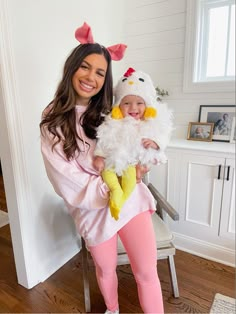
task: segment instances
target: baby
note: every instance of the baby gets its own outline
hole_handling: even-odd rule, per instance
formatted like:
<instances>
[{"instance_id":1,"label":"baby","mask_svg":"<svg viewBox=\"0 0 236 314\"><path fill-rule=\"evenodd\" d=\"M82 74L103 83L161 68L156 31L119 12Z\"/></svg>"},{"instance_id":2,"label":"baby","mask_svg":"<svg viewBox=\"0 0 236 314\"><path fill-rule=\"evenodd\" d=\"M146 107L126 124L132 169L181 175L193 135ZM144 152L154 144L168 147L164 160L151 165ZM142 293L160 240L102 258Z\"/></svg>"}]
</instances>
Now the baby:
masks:
<instances>
[{"instance_id":1,"label":"baby","mask_svg":"<svg viewBox=\"0 0 236 314\"><path fill-rule=\"evenodd\" d=\"M146 165L149 168L151 164L158 164L165 163L167 159L164 151L169 141L172 128L172 115L166 104L157 102L157 96L155 88L149 74L129 68L127 72L122 76L114 90L115 102L111 113L105 119L104 123L98 127L97 134L98 141L94 154L94 166L102 175L104 181L108 186L110 190L110 198L109 205L112 217L117 220L122 206L134 189L136 184L136 164Z\"/></svg>"}]
</instances>

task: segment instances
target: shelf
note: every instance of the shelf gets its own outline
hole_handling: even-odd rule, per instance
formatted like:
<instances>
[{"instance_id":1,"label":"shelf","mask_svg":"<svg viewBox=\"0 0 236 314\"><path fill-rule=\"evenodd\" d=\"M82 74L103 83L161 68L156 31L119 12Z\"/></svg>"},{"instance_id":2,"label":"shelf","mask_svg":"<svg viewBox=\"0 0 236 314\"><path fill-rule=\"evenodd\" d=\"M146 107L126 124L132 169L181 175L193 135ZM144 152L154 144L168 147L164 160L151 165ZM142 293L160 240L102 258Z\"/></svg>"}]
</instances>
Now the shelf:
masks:
<instances>
[{"instance_id":1,"label":"shelf","mask_svg":"<svg viewBox=\"0 0 236 314\"><path fill-rule=\"evenodd\" d=\"M194 150L203 151L216 152L220 153L235 154L235 144L230 143L226 142L219 142L213 141L211 142L195 141L184 139L172 139L169 145L168 144L168 148L177 148Z\"/></svg>"}]
</instances>

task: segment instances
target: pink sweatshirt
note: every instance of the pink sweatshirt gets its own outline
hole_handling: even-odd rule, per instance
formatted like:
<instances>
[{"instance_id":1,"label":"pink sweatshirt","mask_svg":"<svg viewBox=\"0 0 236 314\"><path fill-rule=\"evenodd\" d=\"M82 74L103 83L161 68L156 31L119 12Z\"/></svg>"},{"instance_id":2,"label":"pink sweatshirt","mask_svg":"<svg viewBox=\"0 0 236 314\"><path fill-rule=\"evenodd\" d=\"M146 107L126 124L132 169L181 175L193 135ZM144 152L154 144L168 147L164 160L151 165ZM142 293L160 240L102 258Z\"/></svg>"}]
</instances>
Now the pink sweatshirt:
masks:
<instances>
[{"instance_id":1,"label":"pink sweatshirt","mask_svg":"<svg viewBox=\"0 0 236 314\"><path fill-rule=\"evenodd\" d=\"M41 136L41 149L47 174L50 181L53 186L56 193L63 198L74 221L78 232L85 240L88 246L93 246L102 243L110 238L131 219L138 214L148 210L155 211L155 206L153 197L144 183L137 184L135 189L124 205L121 211L119 220L117 221L112 218L108 207L109 191L107 186L103 181L100 175L94 168L92 163L94 150L96 145L96 141L87 138L78 120L87 107L77 105L75 109L76 111L77 131L83 142L77 141L78 145L81 149L80 153L75 159L68 161L63 151L62 143L57 144L52 152L53 136L48 132L43 136ZM84 142L90 143L90 146Z\"/></svg>"}]
</instances>

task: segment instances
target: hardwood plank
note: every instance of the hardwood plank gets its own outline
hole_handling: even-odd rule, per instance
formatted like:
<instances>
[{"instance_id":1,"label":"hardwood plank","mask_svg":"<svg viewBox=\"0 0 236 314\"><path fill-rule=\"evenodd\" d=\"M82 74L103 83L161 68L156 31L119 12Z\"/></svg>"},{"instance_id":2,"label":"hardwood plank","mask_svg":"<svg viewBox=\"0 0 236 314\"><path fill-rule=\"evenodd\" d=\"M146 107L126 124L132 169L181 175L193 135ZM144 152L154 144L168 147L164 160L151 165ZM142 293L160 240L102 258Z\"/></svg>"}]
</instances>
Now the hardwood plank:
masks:
<instances>
[{"instance_id":1,"label":"hardwood plank","mask_svg":"<svg viewBox=\"0 0 236 314\"><path fill-rule=\"evenodd\" d=\"M29 290L26 289L18 284L16 274L9 225L0 229L0 312L11 313L84 313L81 254L78 254L48 279L44 282ZM221 293L229 296L234 297L235 293L235 273L234 268L214 262L177 250L175 258L180 294L180 298L176 299L171 296L170 282L167 261L163 260L158 260L158 270L163 292L165 313L208 313L212 303L215 293ZM142 312L138 301L136 284L131 269L129 265L118 266L120 313L138 313ZM105 313L105 306L97 285L93 268L89 273L91 288L92 313Z\"/></svg>"}]
</instances>

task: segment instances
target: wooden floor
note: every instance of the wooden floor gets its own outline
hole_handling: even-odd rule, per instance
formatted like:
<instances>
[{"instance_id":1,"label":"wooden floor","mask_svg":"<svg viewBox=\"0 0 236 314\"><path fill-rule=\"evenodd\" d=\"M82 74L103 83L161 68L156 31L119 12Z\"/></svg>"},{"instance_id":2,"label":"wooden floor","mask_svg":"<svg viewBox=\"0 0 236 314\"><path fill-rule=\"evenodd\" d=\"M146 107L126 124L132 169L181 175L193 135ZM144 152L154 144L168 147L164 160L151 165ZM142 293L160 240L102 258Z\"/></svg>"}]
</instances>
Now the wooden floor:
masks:
<instances>
[{"instance_id":1,"label":"wooden floor","mask_svg":"<svg viewBox=\"0 0 236 314\"><path fill-rule=\"evenodd\" d=\"M53 275L43 283L39 284L31 290L28 290L18 284L15 269L9 226L0 227L0 313L84 313L81 259L80 253L77 255ZM221 293L229 296L234 297L235 293L234 289L235 285L235 272L233 268L185 253L178 250L175 259L180 292L180 298L176 299L171 296L171 292L167 265L166 260L158 261L158 270L163 292L164 300L165 313L208 313L214 297L215 293ZM129 266L121 266L118 268L119 286L119 293L120 309L121 313L140 313L142 312L138 302L136 286L131 270ZM90 272L92 307L92 313L104 313L105 306L96 283L94 271Z\"/></svg>"}]
</instances>

